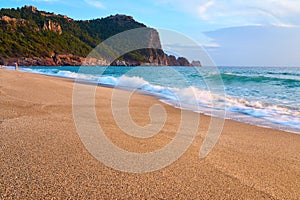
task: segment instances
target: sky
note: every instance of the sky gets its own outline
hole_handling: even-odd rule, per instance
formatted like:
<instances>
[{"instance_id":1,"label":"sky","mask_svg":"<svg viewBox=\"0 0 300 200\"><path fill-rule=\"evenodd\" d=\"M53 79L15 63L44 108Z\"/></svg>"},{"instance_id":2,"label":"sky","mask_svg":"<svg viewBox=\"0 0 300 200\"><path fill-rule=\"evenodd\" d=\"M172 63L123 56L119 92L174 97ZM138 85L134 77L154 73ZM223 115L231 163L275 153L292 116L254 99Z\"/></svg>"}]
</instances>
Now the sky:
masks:
<instances>
[{"instance_id":1,"label":"sky","mask_svg":"<svg viewBox=\"0 0 300 200\"><path fill-rule=\"evenodd\" d=\"M0 8L6 8L21 7L25 5L32 5L37 7L38 9L65 15L75 19L94 19L116 14L124 14L133 16L135 20L141 22L150 27L173 30L182 34L192 39L204 48L215 63L220 66L300 66L300 0L253 0L249 1L241 0L143 0L136 1L130 0L37 0L0 0ZM196 59L201 60L201 58L194 57L189 59Z\"/></svg>"}]
</instances>

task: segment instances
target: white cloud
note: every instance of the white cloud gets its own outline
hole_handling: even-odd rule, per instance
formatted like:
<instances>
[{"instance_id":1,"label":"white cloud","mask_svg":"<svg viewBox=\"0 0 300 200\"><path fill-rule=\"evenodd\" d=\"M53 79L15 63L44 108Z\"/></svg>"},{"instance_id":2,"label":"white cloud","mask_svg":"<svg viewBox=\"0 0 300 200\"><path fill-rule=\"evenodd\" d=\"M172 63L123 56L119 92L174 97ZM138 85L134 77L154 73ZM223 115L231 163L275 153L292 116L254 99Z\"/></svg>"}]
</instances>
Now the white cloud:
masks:
<instances>
[{"instance_id":1,"label":"white cloud","mask_svg":"<svg viewBox=\"0 0 300 200\"><path fill-rule=\"evenodd\" d=\"M206 15L206 13L207 9L215 4L215 2L213 1L209 1L207 2L202 5L198 6L198 12L202 15Z\"/></svg>"},{"instance_id":2,"label":"white cloud","mask_svg":"<svg viewBox=\"0 0 300 200\"><path fill-rule=\"evenodd\" d=\"M217 24L228 26L238 26L242 25L263 24L287 24L292 25L296 23L300 25L300 0L253 0L249 1L241 0L174 0L156 0L160 1L160 5L164 5L172 8L182 12L185 12L207 22Z\"/></svg>"},{"instance_id":3,"label":"white cloud","mask_svg":"<svg viewBox=\"0 0 300 200\"><path fill-rule=\"evenodd\" d=\"M273 26L285 28L299 28L300 26L298 25L291 24L279 23L275 23L271 25L273 25Z\"/></svg>"},{"instance_id":4,"label":"white cloud","mask_svg":"<svg viewBox=\"0 0 300 200\"><path fill-rule=\"evenodd\" d=\"M92 0L84 0L86 3L94 7L101 9L106 9L106 8L100 1Z\"/></svg>"},{"instance_id":5,"label":"white cloud","mask_svg":"<svg viewBox=\"0 0 300 200\"><path fill-rule=\"evenodd\" d=\"M265 8L271 7L272 9L269 11L275 14L283 16L290 15L297 13L299 14L300 12L300 1L296 0L297 1L293 0L266 0L266 3Z\"/></svg>"},{"instance_id":6,"label":"white cloud","mask_svg":"<svg viewBox=\"0 0 300 200\"><path fill-rule=\"evenodd\" d=\"M299 66L300 60L299 54L300 48L300 41L299 39L300 27L288 27L284 26L249 26L233 27L216 30L217 31L206 32L207 35L213 39L216 43L220 45L218 48L206 48L210 55L218 65L225 65L229 66L233 65L242 66L246 65L249 66Z\"/></svg>"},{"instance_id":7,"label":"white cloud","mask_svg":"<svg viewBox=\"0 0 300 200\"><path fill-rule=\"evenodd\" d=\"M209 43L205 44L202 44L202 47L209 48L217 48L221 47L221 45L217 43Z\"/></svg>"}]
</instances>

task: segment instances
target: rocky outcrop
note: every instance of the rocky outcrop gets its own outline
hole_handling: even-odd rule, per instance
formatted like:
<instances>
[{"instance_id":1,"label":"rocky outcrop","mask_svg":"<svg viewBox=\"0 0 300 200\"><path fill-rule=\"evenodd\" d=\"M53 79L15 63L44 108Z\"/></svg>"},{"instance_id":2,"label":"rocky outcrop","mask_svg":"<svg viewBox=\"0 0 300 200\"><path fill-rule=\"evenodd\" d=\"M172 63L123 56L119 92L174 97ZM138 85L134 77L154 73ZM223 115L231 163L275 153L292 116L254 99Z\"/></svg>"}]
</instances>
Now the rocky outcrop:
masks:
<instances>
[{"instance_id":1,"label":"rocky outcrop","mask_svg":"<svg viewBox=\"0 0 300 200\"><path fill-rule=\"evenodd\" d=\"M1 20L7 23L11 23L20 24L18 25L22 24L26 24L27 22L27 20L21 19L12 18L7 16L3 16L2 15Z\"/></svg>"},{"instance_id":2,"label":"rocky outcrop","mask_svg":"<svg viewBox=\"0 0 300 200\"><path fill-rule=\"evenodd\" d=\"M60 36L62 33L62 29L59 23L51 21L52 20L48 20L44 22L43 30L53 31L54 32L58 33Z\"/></svg>"},{"instance_id":3,"label":"rocky outcrop","mask_svg":"<svg viewBox=\"0 0 300 200\"><path fill-rule=\"evenodd\" d=\"M147 61L148 62L141 63L140 65L146 64L147 66L147 64L151 65L151 64L156 66L157 65L168 65L168 56L160 50L149 49L148 51L149 57Z\"/></svg>"},{"instance_id":4,"label":"rocky outcrop","mask_svg":"<svg viewBox=\"0 0 300 200\"><path fill-rule=\"evenodd\" d=\"M82 64L80 65L87 66L109 66L109 63L106 61L102 59L92 58L82 58Z\"/></svg>"},{"instance_id":5,"label":"rocky outcrop","mask_svg":"<svg viewBox=\"0 0 300 200\"><path fill-rule=\"evenodd\" d=\"M19 27L23 26L27 26L28 27L32 30L37 31L37 32L41 30L39 28L34 26L28 21L24 19L18 19L7 16L2 16L0 19L0 23L2 24L2 28L7 30L10 31L10 30L17 31Z\"/></svg>"},{"instance_id":6,"label":"rocky outcrop","mask_svg":"<svg viewBox=\"0 0 300 200\"><path fill-rule=\"evenodd\" d=\"M60 36L62 33L62 29L59 23L51 21L52 20L47 20L46 22L45 20L42 30L47 31L52 31L58 33ZM14 24L19 26L22 25L29 25L30 27L30 22L26 20L22 19L10 18L12 17L6 16L2 16L0 19L2 21L6 22L8 24ZM35 28L36 31L39 31L40 29Z\"/></svg>"},{"instance_id":7,"label":"rocky outcrop","mask_svg":"<svg viewBox=\"0 0 300 200\"><path fill-rule=\"evenodd\" d=\"M123 60L117 60L109 64L106 60L94 58L86 58L70 54L54 54L54 56L41 58L37 57L32 57L28 58L24 57L18 58L0 58L0 65L13 66L17 63L21 66L82 66L80 65L89 66L110 66L108 65L115 66L138 66L142 65L149 66L196 66L189 63L186 59L181 57L177 58L177 60L175 56L168 56L166 55L160 56L151 62L141 62L137 60L131 60L129 59L125 61Z\"/></svg>"},{"instance_id":8,"label":"rocky outcrop","mask_svg":"<svg viewBox=\"0 0 300 200\"><path fill-rule=\"evenodd\" d=\"M113 15L112 15L107 18L110 19L122 22L129 21L134 21L133 17L131 16L124 15L119 14Z\"/></svg>"},{"instance_id":9,"label":"rocky outcrop","mask_svg":"<svg viewBox=\"0 0 300 200\"><path fill-rule=\"evenodd\" d=\"M192 61L191 64L192 66L196 66L201 67L202 65L200 61Z\"/></svg>"},{"instance_id":10,"label":"rocky outcrop","mask_svg":"<svg viewBox=\"0 0 300 200\"><path fill-rule=\"evenodd\" d=\"M88 66L107 66L110 64L106 62L106 61L102 59L92 58L86 58L78 56L71 54L59 54L53 53L55 54L51 57L56 66L79 66L83 65Z\"/></svg>"},{"instance_id":11,"label":"rocky outcrop","mask_svg":"<svg viewBox=\"0 0 300 200\"><path fill-rule=\"evenodd\" d=\"M23 57L19 58L15 58L1 59L0 62L1 63L6 66L15 66L15 63L18 63L19 66L54 66L56 65L52 58L40 58L36 57L28 58Z\"/></svg>"},{"instance_id":12,"label":"rocky outcrop","mask_svg":"<svg viewBox=\"0 0 300 200\"><path fill-rule=\"evenodd\" d=\"M117 60L115 61L114 61L109 65L114 66L127 66L130 64L125 62L126 61Z\"/></svg>"},{"instance_id":13,"label":"rocky outcrop","mask_svg":"<svg viewBox=\"0 0 300 200\"><path fill-rule=\"evenodd\" d=\"M51 56L56 65L63 66L74 66L81 65L81 64L83 60L83 58L81 58L81 57L70 54L65 54L59 55L55 53L53 54L55 55Z\"/></svg>"},{"instance_id":14,"label":"rocky outcrop","mask_svg":"<svg viewBox=\"0 0 300 200\"><path fill-rule=\"evenodd\" d=\"M59 23L51 21L52 20L46 20L43 25L42 30L47 31L52 31L58 33L60 36L62 33L62 29ZM5 22L8 23L18 25L18 26L23 25L34 26L32 25L31 25L29 21L24 19L18 19L7 16L2 16L0 19L0 20ZM41 15L48 16L55 16L57 15L53 13L51 14L44 12L39 12L36 7L32 6L25 6L24 8L29 10L34 13L38 13L38 11ZM40 31L40 28L35 28L35 31ZM64 19L68 19L67 17Z\"/></svg>"},{"instance_id":15,"label":"rocky outcrop","mask_svg":"<svg viewBox=\"0 0 300 200\"><path fill-rule=\"evenodd\" d=\"M169 65L172 66L178 66L179 65L175 56L171 55L169 55Z\"/></svg>"},{"instance_id":16,"label":"rocky outcrop","mask_svg":"<svg viewBox=\"0 0 300 200\"><path fill-rule=\"evenodd\" d=\"M30 10L31 12L36 13L38 11L36 7L32 6L27 6L26 4L25 8Z\"/></svg>"},{"instance_id":17,"label":"rocky outcrop","mask_svg":"<svg viewBox=\"0 0 300 200\"><path fill-rule=\"evenodd\" d=\"M183 57L178 57L177 59L174 55L170 55L166 58L164 59L167 60L167 64L165 65L174 66L191 66L191 64L187 59Z\"/></svg>"},{"instance_id":18,"label":"rocky outcrop","mask_svg":"<svg viewBox=\"0 0 300 200\"><path fill-rule=\"evenodd\" d=\"M191 65L187 59L183 57L179 57L178 56L177 61L180 67L181 66L191 66Z\"/></svg>"},{"instance_id":19,"label":"rocky outcrop","mask_svg":"<svg viewBox=\"0 0 300 200\"><path fill-rule=\"evenodd\" d=\"M15 66L15 63L18 63L19 66L79 66L83 65L88 66L106 66L110 65L106 61L102 59L90 58L86 58L70 54L54 54L52 55L54 56L41 58L37 57L32 57L28 58L24 57L18 58L0 58L0 65L11 66Z\"/></svg>"},{"instance_id":20,"label":"rocky outcrop","mask_svg":"<svg viewBox=\"0 0 300 200\"><path fill-rule=\"evenodd\" d=\"M0 27L2 27L3 41L0 50L0 61L6 65L13 65L16 61L21 66L28 66L45 65L49 66L60 65L109 65L110 61L121 55L112 65L150 65L154 66L159 65L174 65L172 66L184 65L189 66L190 64L187 59L167 55L162 49L159 35L156 30L134 20L134 17L119 14L99 19L83 21L74 20L63 15L41 11L32 6L25 6L25 7L14 9L6 9L4 8L0 10ZM93 58L85 59L84 57L88 55L102 41L122 32L138 28L143 28L135 35L130 34L121 39L125 45L119 45L117 49L104 48L101 51L106 52L105 59L101 59L101 52ZM134 51L124 54L127 49L139 49ZM58 34L43 34L49 31L53 32ZM51 56L51 52L60 52L59 54L53 53ZM139 47L146 48L141 50Z\"/></svg>"}]
</instances>

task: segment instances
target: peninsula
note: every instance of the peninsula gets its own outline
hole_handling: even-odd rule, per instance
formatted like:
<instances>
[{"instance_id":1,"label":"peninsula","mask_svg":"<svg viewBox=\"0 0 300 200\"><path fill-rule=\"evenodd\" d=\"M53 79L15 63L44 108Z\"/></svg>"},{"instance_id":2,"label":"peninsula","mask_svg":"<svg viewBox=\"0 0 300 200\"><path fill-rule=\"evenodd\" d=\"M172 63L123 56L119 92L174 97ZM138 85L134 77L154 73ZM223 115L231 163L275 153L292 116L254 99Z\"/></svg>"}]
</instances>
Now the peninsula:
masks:
<instances>
[{"instance_id":1,"label":"peninsula","mask_svg":"<svg viewBox=\"0 0 300 200\"><path fill-rule=\"evenodd\" d=\"M23 6L25 7L14 9L15 8L8 9L2 8L0 11L0 33L1 37L0 56L0 65L13 65L18 62L20 66L81 66L87 55L99 44L112 36L127 30L138 28L147 28L147 26L134 20L133 17L119 14L99 19L87 20L75 20L67 16L43 11L39 11L36 7L30 6ZM168 55L161 49L142 49L127 53L111 63L104 59L92 59L88 61L89 65L128 65L132 66L145 65L191 66L191 63L185 58ZM157 42L161 47L158 32L153 28L152 34L148 37L152 37L150 41Z\"/></svg>"}]
</instances>

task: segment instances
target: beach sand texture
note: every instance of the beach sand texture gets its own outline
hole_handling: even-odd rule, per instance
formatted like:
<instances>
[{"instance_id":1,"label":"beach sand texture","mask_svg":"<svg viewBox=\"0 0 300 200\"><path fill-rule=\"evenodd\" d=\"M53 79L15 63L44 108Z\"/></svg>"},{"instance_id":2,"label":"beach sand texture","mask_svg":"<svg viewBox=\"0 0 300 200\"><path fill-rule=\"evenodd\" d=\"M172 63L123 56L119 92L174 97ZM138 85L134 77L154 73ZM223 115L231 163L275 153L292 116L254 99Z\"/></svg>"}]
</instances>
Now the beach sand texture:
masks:
<instances>
[{"instance_id":1,"label":"beach sand texture","mask_svg":"<svg viewBox=\"0 0 300 200\"><path fill-rule=\"evenodd\" d=\"M92 157L83 145L76 131L72 113L72 100L73 84L71 80L0 69L0 195L0 199L153 199L300 199L300 135L255 126L228 120L226 120L222 134L217 144L211 153L204 159L199 159L199 150L208 128L210 117L201 115L199 129L193 143L183 156L170 166L155 172L140 174L135 174L117 171L107 167ZM176 131L180 120L180 110L164 104L152 97L138 94L133 95L130 102L130 112L134 121L140 125L147 125L150 121L148 114L150 107L154 104L161 104L166 110L168 116L165 126L158 135L148 139L138 139L127 136L116 124L111 113L111 96L113 89L98 86L96 96L96 110L99 121L108 138L119 147L132 152L150 152L163 147L170 142ZM189 115L198 115L191 111Z\"/></svg>"}]
</instances>

